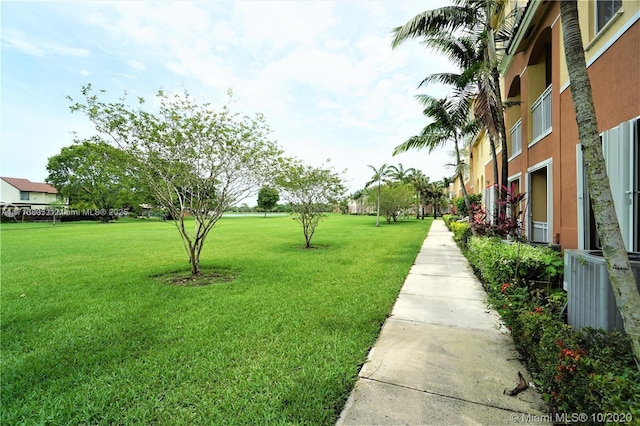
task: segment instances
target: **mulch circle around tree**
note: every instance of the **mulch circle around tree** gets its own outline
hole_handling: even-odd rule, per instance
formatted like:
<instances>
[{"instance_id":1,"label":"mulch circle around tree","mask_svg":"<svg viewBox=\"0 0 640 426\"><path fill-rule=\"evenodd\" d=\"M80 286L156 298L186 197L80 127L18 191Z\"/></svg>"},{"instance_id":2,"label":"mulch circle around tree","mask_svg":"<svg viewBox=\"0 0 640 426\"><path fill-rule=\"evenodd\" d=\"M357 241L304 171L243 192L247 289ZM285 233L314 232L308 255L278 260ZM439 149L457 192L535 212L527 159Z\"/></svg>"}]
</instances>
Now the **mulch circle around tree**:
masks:
<instances>
[{"instance_id":1,"label":"mulch circle around tree","mask_svg":"<svg viewBox=\"0 0 640 426\"><path fill-rule=\"evenodd\" d=\"M221 268L207 269L202 268L200 275L192 275L190 270L184 271L177 271L161 274L151 276L152 279L162 284L193 287L198 287L230 282L236 279L239 271Z\"/></svg>"}]
</instances>

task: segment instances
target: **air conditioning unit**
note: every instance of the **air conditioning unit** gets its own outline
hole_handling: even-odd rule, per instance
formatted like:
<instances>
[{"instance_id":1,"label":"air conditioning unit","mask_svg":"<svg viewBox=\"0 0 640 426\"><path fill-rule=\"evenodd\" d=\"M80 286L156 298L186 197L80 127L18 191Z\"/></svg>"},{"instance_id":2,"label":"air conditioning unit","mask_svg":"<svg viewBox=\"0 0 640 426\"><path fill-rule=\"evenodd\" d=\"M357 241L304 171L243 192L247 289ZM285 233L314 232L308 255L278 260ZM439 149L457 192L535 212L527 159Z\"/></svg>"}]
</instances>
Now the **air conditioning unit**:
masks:
<instances>
[{"instance_id":1,"label":"air conditioning unit","mask_svg":"<svg viewBox=\"0 0 640 426\"><path fill-rule=\"evenodd\" d=\"M568 322L571 326L577 329L585 327L601 328L609 332L616 330L623 331L622 319L618 310L606 267L606 263L601 251L577 250L565 250L564 259L564 288L568 293L568 304L567 308ZM640 253L629 253L630 262L635 276L637 289L640 293Z\"/></svg>"}]
</instances>

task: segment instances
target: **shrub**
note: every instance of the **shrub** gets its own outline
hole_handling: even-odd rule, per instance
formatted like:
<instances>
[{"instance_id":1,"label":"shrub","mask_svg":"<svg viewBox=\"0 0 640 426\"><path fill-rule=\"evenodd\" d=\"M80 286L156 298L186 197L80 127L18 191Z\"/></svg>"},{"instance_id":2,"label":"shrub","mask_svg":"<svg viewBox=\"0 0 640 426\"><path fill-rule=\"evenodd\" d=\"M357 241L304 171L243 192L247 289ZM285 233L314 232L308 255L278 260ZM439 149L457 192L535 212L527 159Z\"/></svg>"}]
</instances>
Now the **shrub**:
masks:
<instances>
[{"instance_id":1,"label":"shrub","mask_svg":"<svg viewBox=\"0 0 640 426\"><path fill-rule=\"evenodd\" d=\"M471 236L472 236L471 225L467 222L450 222L449 228L453 233L454 240L461 244L466 249L468 241Z\"/></svg>"},{"instance_id":2,"label":"shrub","mask_svg":"<svg viewBox=\"0 0 640 426\"><path fill-rule=\"evenodd\" d=\"M542 291L532 284L537 281L557 282L562 276L563 261L560 253L548 249L518 244L504 244L498 238L474 237L470 238L467 256L471 264L478 273L487 291L489 301L501 315L502 319L511 331L514 342L532 374L534 381L554 411L564 413L585 413L590 417L599 413L622 413L627 421L640 418L640 374L633 358L630 340L619 333L607 333L602 330L584 329L576 331L560 320L560 313L566 301L566 292L547 288ZM518 280L514 280L516 267L520 271Z\"/></svg>"},{"instance_id":3,"label":"shrub","mask_svg":"<svg viewBox=\"0 0 640 426\"><path fill-rule=\"evenodd\" d=\"M556 353L555 364L546 370L546 375L554 374L552 378L548 379L550 390L547 397L558 412L583 412L588 414L603 413L628 413L636 420L640 415L640 373L635 365L629 338L617 332L607 333L603 330L585 328L573 334L571 341L556 339Z\"/></svg>"},{"instance_id":4,"label":"shrub","mask_svg":"<svg viewBox=\"0 0 640 426\"><path fill-rule=\"evenodd\" d=\"M457 214L462 217L465 217L469 215L469 213L467 210L465 202L463 197L454 198L453 202L456 209ZM469 200L472 205L474 204L479 205L481 204L482 194L468 194Z\"/></svg>"},{"instance_id":5,"label":"shrub","mask_svg":"<svg viewBox=\"0 0 640 426\"><path fill-rule=\"evenodd\" d=\"M517 242L513 244L505 244L499 238L473 237L469 241L469 260L472 265L479 273L481 278L488 284L516 283L525 284L534 281L546 281L552 284L559 283L563 275L563 255L546 247L536 247Z\"/></svg>"},{"instance_id":6,"label":"shrub","mask_svg":"<svg viewBox=\"0 0 640 426\"><path fill-rule=\"evenodd\" d=\"M502 238L508 238L512 240L522 240L521 232L522 216L523 215L522 204L525 197L525 193L518 193L513 183L510 187L503 186L502 189L505 198L501 200L497 200L495 206L487 206L489 208L497 207L496 215L491 222L488 218L488 216L484 208L478 203L472 203L471 224L474 235L498 236Z\"/></svg>"},{"instance_id":7,"label":"shrub","mask_svg":"<svg viewBox=\"0 0 640 426\"><path fill-rule=\"evenodd\" d=\"M456 215L446 214L442 216L444 222L448 229L449 228L451 230L450 224L455 221L459 220L459 216Z\"/></svg>"}]
</instances>

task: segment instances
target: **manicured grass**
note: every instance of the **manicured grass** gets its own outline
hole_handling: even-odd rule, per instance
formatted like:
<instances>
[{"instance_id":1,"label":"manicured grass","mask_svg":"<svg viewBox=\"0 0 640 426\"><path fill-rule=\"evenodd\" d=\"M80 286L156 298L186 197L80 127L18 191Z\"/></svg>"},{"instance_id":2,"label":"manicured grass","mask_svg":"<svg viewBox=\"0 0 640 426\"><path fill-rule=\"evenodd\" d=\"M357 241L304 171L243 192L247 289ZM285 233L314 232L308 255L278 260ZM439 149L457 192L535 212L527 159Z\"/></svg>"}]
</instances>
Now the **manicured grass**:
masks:
<instances>
[{"instance_id":1,"label":"manicured grass","mask_svg":"<svg viewBox=\"0 0 640 426\"><path fill-rule=\"evenodd\" d=\"M164 222L143 222L36 224L3 224L1 230L1 424L333 424L342 409L368 350L375 340L432 221L410 219L376 229L374 217L331 216L321 223L312 242L320 248L305 250L301 227L288 217L224 217L209 236L201 257L203 267L225 268L239 273L234 281L201 287L167 285L151 276L190 268L176 229Z\"/></svg>"}]
</instances>

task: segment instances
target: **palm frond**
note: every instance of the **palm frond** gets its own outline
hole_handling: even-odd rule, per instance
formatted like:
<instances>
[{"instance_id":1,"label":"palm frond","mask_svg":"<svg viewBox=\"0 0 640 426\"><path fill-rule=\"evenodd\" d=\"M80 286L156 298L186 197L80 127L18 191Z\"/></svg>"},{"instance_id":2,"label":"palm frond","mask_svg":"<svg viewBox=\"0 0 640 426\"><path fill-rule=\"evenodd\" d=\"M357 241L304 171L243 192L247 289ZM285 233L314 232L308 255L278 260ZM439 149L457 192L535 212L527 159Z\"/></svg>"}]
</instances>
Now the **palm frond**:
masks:
<instances>
[{"instance_id":1,"label":"palm frond","mask_svg":"<svg viewBox=\"0 0 640 426\"><path fill-rule=\"evenodd\" d=\"M436 83L441 84L453 86L458 86L460 81L462 78L462 74L452 73L437 73L428 76L419 83L418 88L425 86L432 83Z\"/></svg>"},{"instance_id":2,"label":"palm frond","mask_svg":"<svg viewBox=\"0 0 640 426\"><path fill-rule=\"evenodd\" d=\"M447 32L452 33L457 30L471 27L476 21L477 16L475 10L469 7L463 6L446 6L441 8L425 11L415 16L404 25L393 29L392 32L393 36L392 45L394 49L407 40L430 35L431 34Z\"/></svg>"},{"instance_id":3,"label":"palm frond","mask_svg":"<svg viewBox=\"0 0 640 426\"><path fill-rule=\"evenodd\" d=\"M504 18L501 22L495 33L497 43L507 44L513 35L516 27L519 23L524 11L525 7L516 7L509 12Z\"/></svg>"},{"instance_id":4,"label":"palm frond","mask_svg":"<svg viewBox=\"0 0 640 426\"><path fill-rule=\"evenodd\" d=\"M482 59L482 46L478 44L478 37L474 37L454 35L450 33L439 33L426 37L421 43L429 48L437 51L459 67L463 69Z\"/></svg>"},{"instance_id":5,"label":"palm frond","mask_svg":"<svg viewBox=\"0 0 640 426\"><path fill-rule=\"evenodd\" d=\"M447 139L443 135L436 133L425 134L424 131L420 136L413 136L403 143L395 147L393 154L394 156L411 150L419 150L426 149L430 152L444 143Z\"/></svg>"},{"instance_id":6,"label":"palm frond","mask_svg":"<svg viewBox=\"0 0 640 426\"><path fill-rule=\"evenodd\" d=\"M499 136L498 123L496 122L498 118L497 115L502 113L502 103L496 98L495 83L489 73L483 73L479 81L477 96L474 103L474 115L482 125L486 128L490 135L497 139Z\"/></svg>"}]
</instances>

